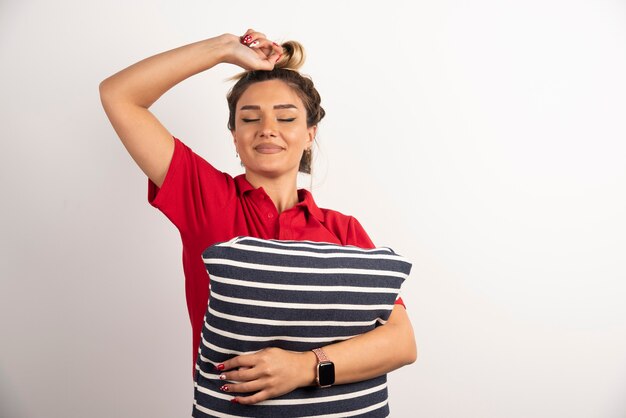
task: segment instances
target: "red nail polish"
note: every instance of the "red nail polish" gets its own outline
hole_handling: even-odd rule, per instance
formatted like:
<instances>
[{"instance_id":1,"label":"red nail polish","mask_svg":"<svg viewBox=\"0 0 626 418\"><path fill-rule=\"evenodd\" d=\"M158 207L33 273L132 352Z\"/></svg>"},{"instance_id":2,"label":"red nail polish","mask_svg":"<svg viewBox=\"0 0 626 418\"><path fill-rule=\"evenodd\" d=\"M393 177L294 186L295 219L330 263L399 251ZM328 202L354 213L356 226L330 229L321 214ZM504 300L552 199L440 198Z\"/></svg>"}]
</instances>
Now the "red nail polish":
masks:
<instances>
[{"instance_id":1,"label":"red nail polish","mask_svg":"<svg viewBox=\"0 0 626 418\"><path fill-rule=\"evenodd\" d=\"M239 402L237 398L233 398L229 401L232 403L234 403L238 404Z\"/></svg>"},{"instance_id":2,"label":"red nail polish","mask_svg":"<svg viewBox=\"0 0 626 418\"><path fill-rule=\"evenodd\" d=\"M215 366L215 369L219 371L225 370L223 369L225 368L224 364L219 364Z\"/></svg>"},{"instance_id":3,"label":"red nail polish","mask_svg":"<svg viewBox=\"0 0 626 418\"><path fill-rule=\"evenodd\" d=\"M223 391L227 392L229 389L227 385L224 385L220 387L220 390Z\"/></svg>"},{"instance_id":4,"label":"red nail polish","mask_svg":"<svg viewBox=\"0 0 626 418\"><path fill-rule=\"evenodd\" d=\"M247 45L248 44L252 41L252 36L250 35L245 35L242 40L242 43Z\"/></svg>"}]
</instances>

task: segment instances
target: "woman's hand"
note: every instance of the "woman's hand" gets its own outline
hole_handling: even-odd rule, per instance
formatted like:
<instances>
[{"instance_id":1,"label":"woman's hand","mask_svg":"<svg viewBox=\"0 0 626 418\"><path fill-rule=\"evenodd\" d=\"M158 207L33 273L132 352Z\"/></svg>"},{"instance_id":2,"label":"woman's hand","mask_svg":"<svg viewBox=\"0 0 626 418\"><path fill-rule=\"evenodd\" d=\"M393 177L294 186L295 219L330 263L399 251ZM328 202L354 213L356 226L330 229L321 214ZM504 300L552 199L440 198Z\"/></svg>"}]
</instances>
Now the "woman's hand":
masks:
<instances>
[{"instance_id":1,"label":"woman's hand","mask_svg":"<svg viewBox=\"0 0 626 418\"><path fill-rule=\"evenodd\" d=\"M240 383L226 383L222 386L222 390L227 393L240 393L257 392L249 396L236 396L233 401L243 404L253 404L288 393L299 387L311 385L315 379L315 366L317 362L315 354L311 352L296 352L275 348L267 348L256 353L237 356L223 363L217 368L224 370L220 377L224 381L236 381Z\"/></svg>"},{"instance_id":2,"label":"woman's hand","mask_svg":"<svg viewBox=\"0 0 626 418\"><path fill-rule=\"evenodd\" d=\"M221 35L229 46L229 51L225 59L226 62L239 66L246 70L272 70L276 62L281 58L283 51L281 46L267 39L265 34L248 29L244 35L240 37L230 34Z\"/></svg>"}]
</instances>

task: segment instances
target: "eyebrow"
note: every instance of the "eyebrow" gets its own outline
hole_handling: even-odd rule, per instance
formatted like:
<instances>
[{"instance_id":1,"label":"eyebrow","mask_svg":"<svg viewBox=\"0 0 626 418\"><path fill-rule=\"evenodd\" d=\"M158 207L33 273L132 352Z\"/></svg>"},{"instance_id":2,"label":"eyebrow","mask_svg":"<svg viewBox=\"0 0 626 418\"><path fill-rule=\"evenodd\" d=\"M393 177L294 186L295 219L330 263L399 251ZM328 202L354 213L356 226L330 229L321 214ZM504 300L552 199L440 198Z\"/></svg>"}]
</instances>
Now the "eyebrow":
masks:
<instances>
[{"instance_id":1,"label":"eyebrow","mask_svg":"<svg viewBox=\"0 0 626 418\"><path fill-rule=\"evenodd\" d=\"M273 109L299 109L293 104L279 104L273 106ZM240 110L260 110L260 106L256 105L245 105L240 108Z\"/></svg>"}]
</instances>

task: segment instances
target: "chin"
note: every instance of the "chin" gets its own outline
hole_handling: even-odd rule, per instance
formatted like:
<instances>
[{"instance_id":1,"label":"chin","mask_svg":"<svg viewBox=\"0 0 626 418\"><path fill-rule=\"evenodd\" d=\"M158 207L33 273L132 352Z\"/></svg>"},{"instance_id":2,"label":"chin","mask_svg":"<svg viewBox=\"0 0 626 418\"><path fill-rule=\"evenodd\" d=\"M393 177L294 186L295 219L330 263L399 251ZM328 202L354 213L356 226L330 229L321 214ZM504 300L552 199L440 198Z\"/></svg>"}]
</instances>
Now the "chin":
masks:
<instances>
[{"instance_id":1,"label":"chin","mask_svg":"<svg viewBox=\"0 0 626 418\"><path fill-rule=\"evenodd\" d=\"M246 166L246 173L253 173L257 175L269 178L275 178L283 176L288 175L293 172L293 176L297 175L297 166L295 170L290 170L285 168L284 164L264 164L262 165Z\"/></svg>"}]
</instances>

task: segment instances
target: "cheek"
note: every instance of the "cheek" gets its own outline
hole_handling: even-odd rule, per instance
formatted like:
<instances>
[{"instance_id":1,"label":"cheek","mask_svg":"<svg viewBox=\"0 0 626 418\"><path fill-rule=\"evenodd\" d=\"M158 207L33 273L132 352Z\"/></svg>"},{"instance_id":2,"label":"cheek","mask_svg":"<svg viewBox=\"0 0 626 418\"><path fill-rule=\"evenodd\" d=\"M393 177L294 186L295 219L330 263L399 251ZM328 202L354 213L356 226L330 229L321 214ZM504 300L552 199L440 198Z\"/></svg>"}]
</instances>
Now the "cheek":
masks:
<instances>
[{"instance_id":1,"label":"cheek","mask_svg":"<svg viewBox=\"0 0 626 418\"><path fill-rule=\"evenodd\" d=\"M250 128L244 125L240 125L242 126L236 126L236 129L233 134L234 139L239 143L246 142L250 136L251 135Z\"/></svg>"},{"instance_id":2,"label":"cheek","mask_svg":"<svg viewBox=\"0 0 626 418\"><path fill-rule=\"evenodd\" d=\"M291 138L295 140L302 141L306 141L308 138L308 129L304 126L294 126L288 131Z\"/></svg>"},{"instance_id":3,"label":"cheek","mask_svg":"<svg viewBox=\"0 0 626 418\"><path fill-rule=\"evenodd\" d=\"M307 139L306 135L301 132L297 132L290 136L288 142L292 148L299 150L300 148L304 148L305 147L307 142L306 139Z\"/></svg>"}]
</instances>

